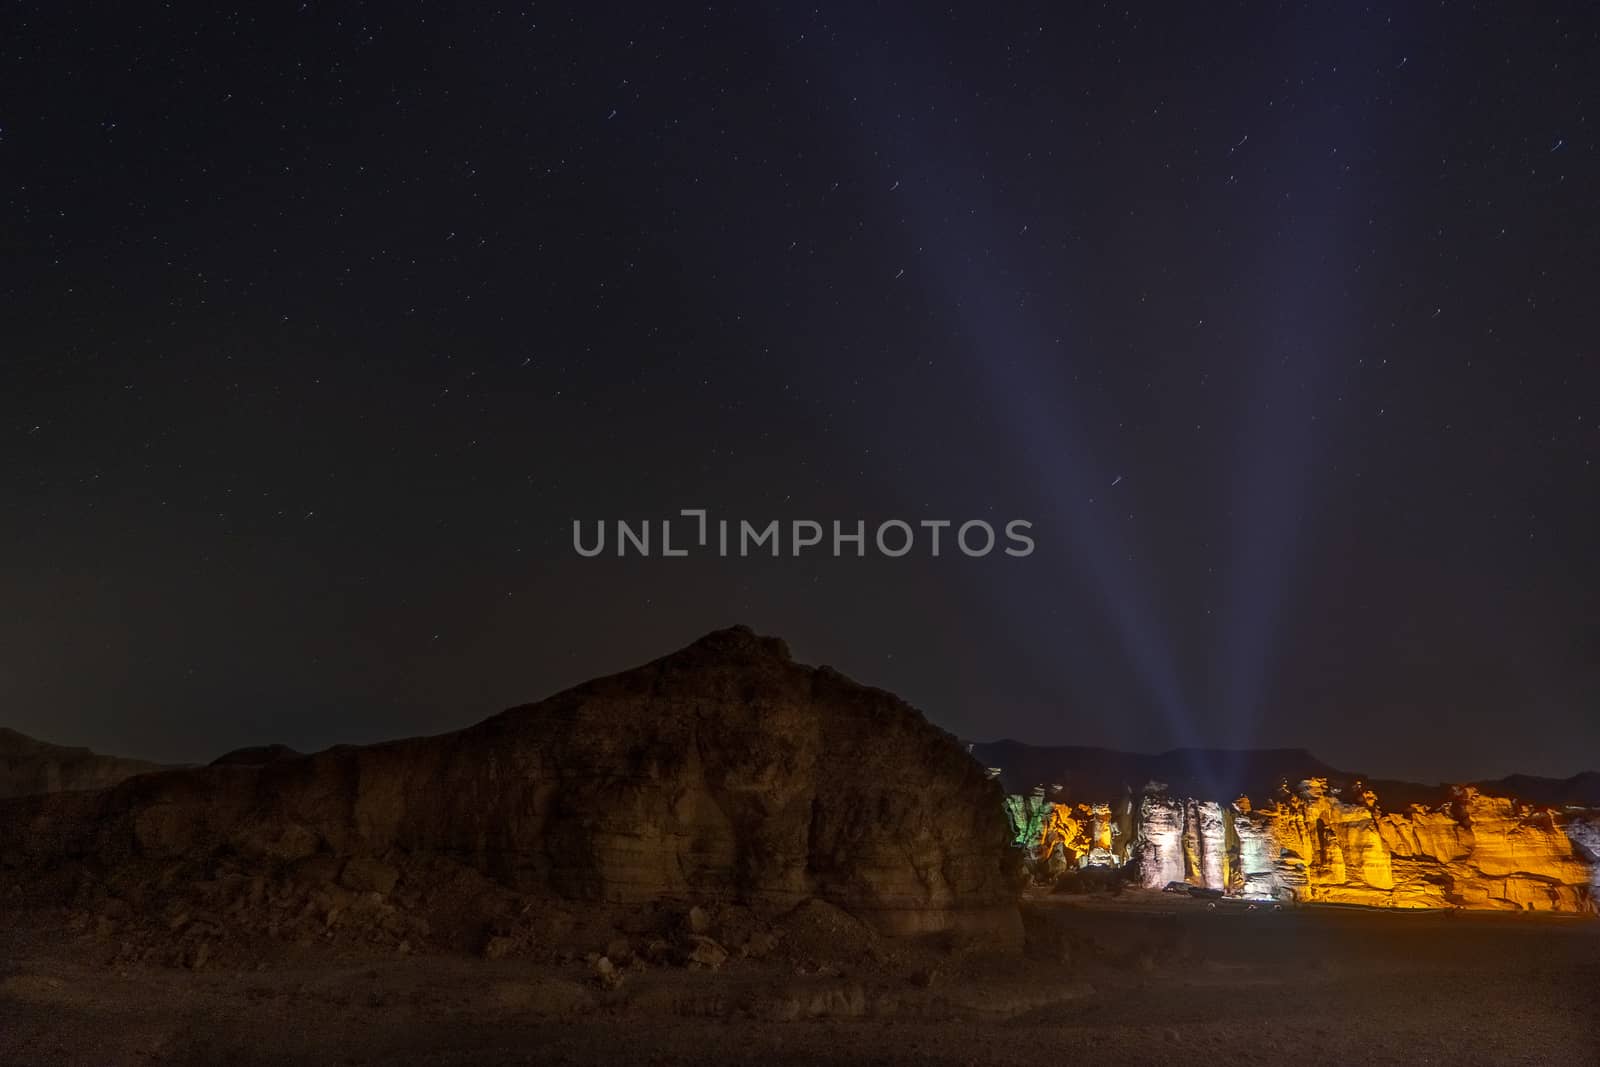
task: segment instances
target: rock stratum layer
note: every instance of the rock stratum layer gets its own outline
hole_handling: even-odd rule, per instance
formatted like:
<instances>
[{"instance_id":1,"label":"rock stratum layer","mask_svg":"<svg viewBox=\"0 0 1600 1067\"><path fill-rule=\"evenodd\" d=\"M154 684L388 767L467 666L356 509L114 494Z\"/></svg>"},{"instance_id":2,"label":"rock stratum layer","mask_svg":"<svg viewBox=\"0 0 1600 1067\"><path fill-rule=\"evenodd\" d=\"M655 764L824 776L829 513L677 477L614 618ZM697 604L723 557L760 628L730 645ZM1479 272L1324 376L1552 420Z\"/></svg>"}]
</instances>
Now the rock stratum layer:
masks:
<instances>
[{"instance_id":1,"label":"rock stratum layer","mask_svg":"<svg viewBox=\"0 0 1600 1067\"><path fill-rule=\"evenodd\" d=\"M138 760L97 754L86 748L62 746L42 742L5 727L0 727L0 798L67 791L103 789L117 784L133 776L165 769L160 764Z\"/></svg>"},{"instance_id":2,"label":"rock stratum layer","mask_svg":"<svg viewBox=\"0 0 1600 1067\"><path fill-rule=\"evenodd\" d=\"M1239 897L1413 908L1465 908L1593 913L1600 898L1600 811L1576 807L1560 809L1487 794L1472 786L1457 787L1444 803L1387 811L1374 791L1355 786L1347 799L1323 777L1307 779L1261 807L1242 797L1231 803L1174 797L1160 790L1125 795L1118 803L1061 803L1045 800L1044 790L1007 800L1018 843L1028 851L1035 874L1049 877L1085 867L1129 867L1146 887L1161 888L1178 881Z\"/></svg>"},{"instance_id":3,"label":"rock stratum layer","mask_svg":"<svg viewBox=\"0 0 1600 1067\"><path fill-rule=\"evenodd\" d=\"M384 860L433 855L466 864L516 890L624 903L699 897L778 907L820 897L893 934L961 928L1016 935L1016 867L1000 789L958 743L893 695L792 661L783 642L739 628L717 632L663 659L498 715L457 733L300 755L283 751L139 777L102 791L17 798L0 802L0 851L9 867L85 861L97 868L220 855L268 869L322 856Z\"/></svg>"}]
</instances>

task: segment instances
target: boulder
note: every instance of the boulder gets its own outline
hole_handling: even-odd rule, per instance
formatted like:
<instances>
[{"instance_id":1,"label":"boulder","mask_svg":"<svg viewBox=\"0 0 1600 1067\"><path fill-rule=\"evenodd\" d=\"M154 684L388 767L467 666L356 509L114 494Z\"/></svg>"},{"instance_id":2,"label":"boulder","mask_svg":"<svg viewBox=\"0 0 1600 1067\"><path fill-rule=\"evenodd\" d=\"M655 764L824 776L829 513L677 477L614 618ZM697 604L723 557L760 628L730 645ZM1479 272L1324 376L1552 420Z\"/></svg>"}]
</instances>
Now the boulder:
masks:
<instances>
[{"instance_id":1,"label":"boulder","mask_svg":"<svg viewBox=\"0 0 1600 1067\"><path fill-rule=\"evenodd\" d=\"M622 984L623 976L608 956L601 956L595 960L593 966L596 982L602 988L608 990L616 989Z\"/></svg>"},{"instance_id":2,"label":"boulder","mask_svg":"<svg viewBox=\"0 0 1600 1067\"><path fill-rule=\"evenodd\" d=\"M689 935L687 949L685 956L685 965L693 969L718 970L728 958L728 953L721 945L709 937L697 935Z\"/></svg>"}]
</instances>

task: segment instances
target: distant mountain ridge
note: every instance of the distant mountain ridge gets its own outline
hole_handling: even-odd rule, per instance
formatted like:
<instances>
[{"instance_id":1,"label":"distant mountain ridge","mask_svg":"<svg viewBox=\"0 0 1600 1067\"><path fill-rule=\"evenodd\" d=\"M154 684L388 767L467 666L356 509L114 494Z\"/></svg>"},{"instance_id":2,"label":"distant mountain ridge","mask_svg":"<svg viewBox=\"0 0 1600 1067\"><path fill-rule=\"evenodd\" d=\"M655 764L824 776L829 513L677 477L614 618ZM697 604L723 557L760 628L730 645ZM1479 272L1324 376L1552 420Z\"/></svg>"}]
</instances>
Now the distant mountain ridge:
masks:
<instances>
[{"instance_id":1,"label":"distant mountain ridge","mask_svg":"<svg viewBox=\"0 0 1600 1067\"><path fill-rule=\"evenodd\" d=\"M1232 750L1180 748L1150 755L1091 746L1040 746L1006 739L968 743L972 756L986 768L997 768L1007 793L1025 793L1040 785L1062 787L1066 799L1102 802L1159 781L1173 794L1228 801L1242 795L1259 802L1275 798L1280 783L1322 777L1340 789L1362 781L1390 808L1416 803L1434 805L1449 798L1450 785L1377 778L1336 768L1302 748ZM0 798L111 787L130 777L177 766L96 753L85 747L62 746L38 740L0 725ZM1600 808L1600 771L1586 771L1564 779L1522 774L1468 783L1487 795L1506 796L1543 806ZM217 758L212 765L270 763L303 755L283 745L273 744L235 750Z\"/></svg>"},{"instance_id":2,"label":"distant mountain ridge","mask_svg":"<svg viewBox=\"0 0 1600 1067\"><path fill-rule=\"evenodd\" d=\"M87 748L56 745L37 740L7 727L0 727L0 798L44 793L109 788L135 775L166 769L163 765L147 761L98 754Z\"/></svg>"},{"instance_id":3,"label":"distant mountain ridge","mask_svg":"<svg viewBox=\"0 0 1600 1067\"><path fill-rule=\"evenodd\" d=\"M1007 793L1023 794L1038 786L1061 786L1064 800L1104 802L1128 792L1138 794L1150 782L1160 782L1174 795L1226 801L1242 795L1258 802L1274 798L1282 782L1292 785L1306 779L1324 778L1341 789L1363 781L1388 807L1439 803L1450 796L1450 785L1375 778L1334 767L1301 748L1238 750L1182 748L1155 754L1133 753L1089 746L1037 746L1007 739L970 744L971 753L986 767L997 768ZM1522 775L1465 783L1488 795L1513 797L1529 803L1553 807L1600 807L1600 772L1589 771L1564 779Z\"/></svg>"},{"instance_id":4,"label":"distant mountain ridge","mask_svg":"<svg viewBox=\"0 0 1600 1067\"><path fill-rule=\"evenodd\" d=\"M1585 771L1565 779L1515 774L1503 778L1473 783L1484 793L1513 796L1536 803L1559 807L1566 806L1600 807L1600 771Z\"/></svg>"}]
</instances>

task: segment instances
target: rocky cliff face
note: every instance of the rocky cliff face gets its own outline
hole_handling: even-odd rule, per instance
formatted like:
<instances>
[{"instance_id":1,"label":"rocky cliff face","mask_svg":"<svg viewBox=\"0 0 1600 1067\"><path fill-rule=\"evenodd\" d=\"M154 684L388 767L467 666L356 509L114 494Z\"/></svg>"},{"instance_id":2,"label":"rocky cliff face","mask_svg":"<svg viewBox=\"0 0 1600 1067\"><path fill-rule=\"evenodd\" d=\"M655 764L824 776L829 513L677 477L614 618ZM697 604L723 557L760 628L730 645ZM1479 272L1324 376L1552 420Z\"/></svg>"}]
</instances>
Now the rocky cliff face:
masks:
<instances>
[{"instance_id":1,"label":"rocky cliff face","mask_svg":"<svg viewBox=\"0 0 1600 1067\"><path fill-rule=\"evenodd\" d=\"M0 727L0 798L66 791L102 789L119 783L132 776L164 769L159 764L96 754L88 749L55 745L39 741L5 727Z\"/></svg>"},{"instance_id":2,"label":"rocky cliff face","mask_svg":"<svg viewBox=\"0 0 1600 1067\"><path fill-rule=\"evenodd\" d=\"M1298 899L1404 907L1461 907L1580 912L1593 910L1600 855L1593 850L1593 835L1600 813L1556 811L1462 786L1446 804L1435 807L1414 804L1404 811L1386 811L1371 791L1347 800L1331 794L1324 779L1305 782L1287 798L1259 811L1236 811L1235 825L1244 825L1255 840L1249 875L1259 890L1291 889Z\"/></svg>"},{"instance_id":3,"label":"rocky cliff face","mask_svg":"<svg viewBox=\"0 0 1600 1067\"><path fill-rule=\"evenodd\" d=\"M1415 908L1441 907L1592 912L1600 898L1600 812L1587 809L1555 810L1461 786L1440 805L1412 804L1402 811L1388 811L1371 789L1346 799L1323 778L1312 778L1260 808L1244 797L1230 804L1174 797L1158 790L1123 799L1121 806L1133 819L1132 831L1101 862L1120 866L1136 859L1140 882L1155 889L1181 881L1241 897ZM1091 805L1052 804L1035 798L1031 808L1041 813L1021 831L1037 872L1049 874L1047 858L1057 843L1047 834L1034 834L1032 826L1058 826ZM1095 863L1085 851L1079 855L1079 865Z\"/></svg>"},{"instance_id":4,"label":"rocky cliff face","mask_svg":"<svg viewBox=\"0 0 1600 1067\"><path fill-rule=\"evenodd\" d=\"M265 871L319 856L388 858L438 856L464 863L517 890L625 903L703 897L780 906L819 897L895 934L962 927L1015 935L1019 925L1002 791L956 742L892 695L792 661L782 642L738 628L715 633L664 659L503 713L458 733L299 756L288 752L136 778L101 792L16 799L0 803L0 849L11 866L89 859L99 867L228 853Z\"/></svg>"}]
</instances>

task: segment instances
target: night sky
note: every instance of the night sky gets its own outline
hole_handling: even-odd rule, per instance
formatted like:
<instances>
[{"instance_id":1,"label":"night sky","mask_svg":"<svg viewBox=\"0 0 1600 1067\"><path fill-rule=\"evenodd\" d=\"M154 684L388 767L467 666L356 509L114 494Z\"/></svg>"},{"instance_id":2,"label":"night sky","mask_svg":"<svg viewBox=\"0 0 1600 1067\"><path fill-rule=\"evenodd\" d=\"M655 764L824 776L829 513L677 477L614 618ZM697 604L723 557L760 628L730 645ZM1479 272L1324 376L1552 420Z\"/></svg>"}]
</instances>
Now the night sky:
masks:
<instances>
[{"instance_id":1,"label":"night sky","mask_svg":"<svg viewBox=\"0 0 1600 1067\"><path fill-rule=\"evenodd\" d=\"M302 749L452 729L739 622L787 638L797 656L897 692L961 737L1127 748L1304 746L1338 767L1429 781L1600 768L1600 74L1600 19L1584 3L1535 17L1520 4L1122 5L421 5L8 4L0 30L0 721L39 738L154 759L201 762L235 746L279 741ZM572 521L663 519L695 506L732 520L1031 520L1032 556L579 558Z\"/></svg>"}]
</instances>

